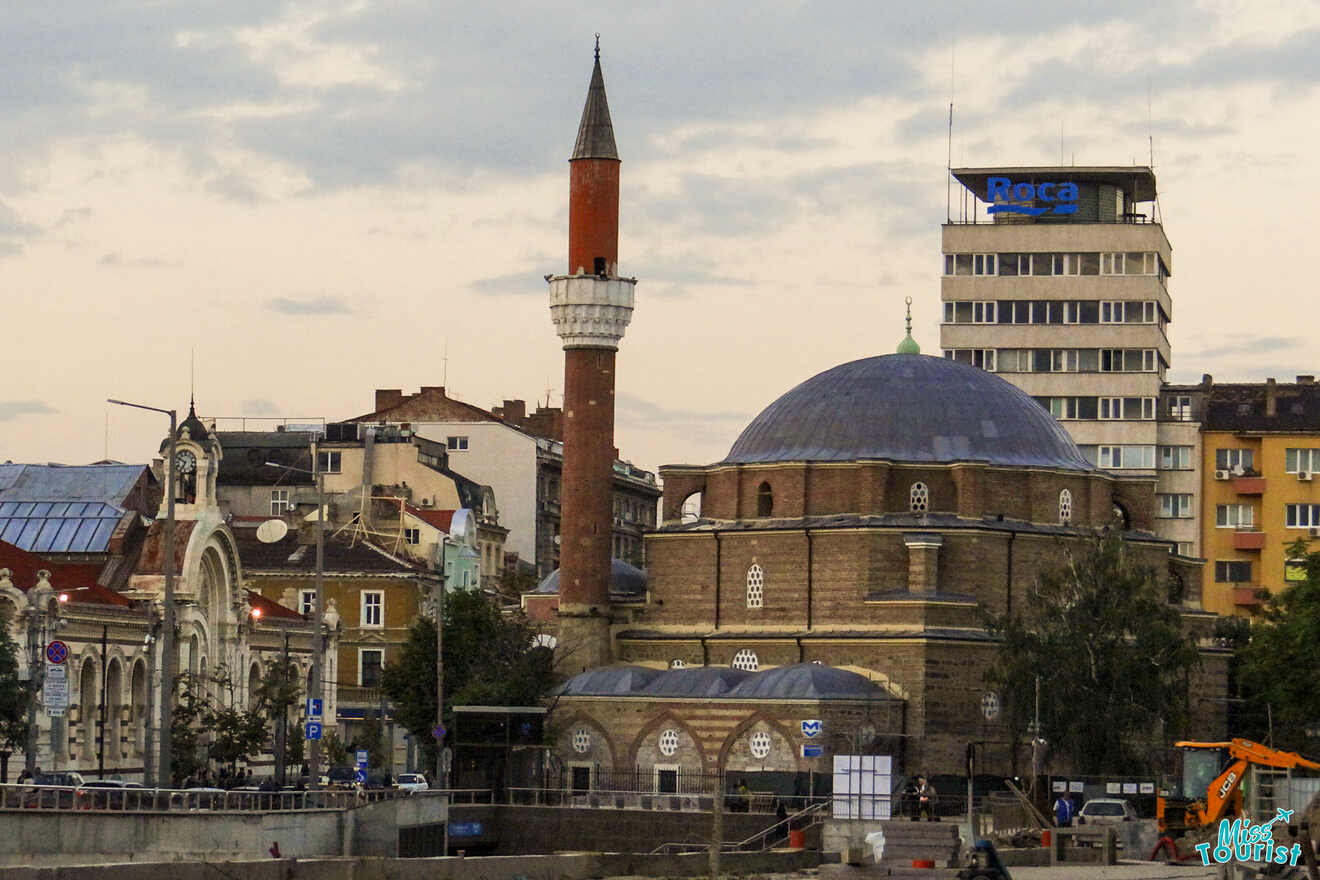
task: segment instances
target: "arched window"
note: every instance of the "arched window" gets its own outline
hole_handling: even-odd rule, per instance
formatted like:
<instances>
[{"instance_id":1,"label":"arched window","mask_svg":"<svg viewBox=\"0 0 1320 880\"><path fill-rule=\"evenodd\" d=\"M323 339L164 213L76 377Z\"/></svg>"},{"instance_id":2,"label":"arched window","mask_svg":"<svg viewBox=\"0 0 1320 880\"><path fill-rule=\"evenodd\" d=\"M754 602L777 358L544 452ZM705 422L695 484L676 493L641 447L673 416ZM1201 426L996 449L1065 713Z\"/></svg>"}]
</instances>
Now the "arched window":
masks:
<instances>
[{"instance_id":1,"label":"arched window","mask_svg":"<svg viewBox=\"0 0 1320 880\"><path fill-rule=\"evenodd\" d=\"M926 513L929 509L929 491L927 485L922 482L917 482L911 485L909 499L910 511L914 513Z\"/></svg>"},{"instance_id":2,"label":"arched window","mask_svg":"<svg viewBox=\"0 0 1320 880\"><path fill-rule=\"evenodd\" d=\"M1059 521L1064 524L1071 522L1072 510L1072 498L1070 490L1064 489L1060 491L1059 500Z\"/></svg>"},{"instance_id":3,"label":"arched window","mask_svg":"<svg viewBox=\"0 0 1320 880\"><path fill-rule=\"evenodd\" d=\"M746 601L748 609L758 609L763 607L764 588L764 577L762 568L758 564L754 564L749 567L747 574L747 584Z\"/></svg>"},{"instance_id":4,"label":"arched window","mask_svg":"<svg viewBox=\"0 0 1320 880\"><path fill-rule=\"evenodd\" d=\"M757 499L757 517L769 517L773 515L773 492L768 482L762 482L758 488Z\"/></svg>"},{"instance_id":5,"label":"arched window","mask_svg":"<svg viewBox=\"0 0 1320 880\"><path fill-rule=\"evenodd\" d=\"M670 728L663 731L660 735L658 743L659 751L666 757L674 755L677 751L679 746L679 733L674 729Z\"/></svg>"},{"instance_id":6,"label":"arched window","mask_svg":"<svg viewBox=\"0 0 1320 880\"><path fill-rule=\"evenodd\" d=\"M748 671L756 671L759 665L757 655L750 649L742 649L735 654L731 664L733 668Z\"/></svg>"}]
</instances>

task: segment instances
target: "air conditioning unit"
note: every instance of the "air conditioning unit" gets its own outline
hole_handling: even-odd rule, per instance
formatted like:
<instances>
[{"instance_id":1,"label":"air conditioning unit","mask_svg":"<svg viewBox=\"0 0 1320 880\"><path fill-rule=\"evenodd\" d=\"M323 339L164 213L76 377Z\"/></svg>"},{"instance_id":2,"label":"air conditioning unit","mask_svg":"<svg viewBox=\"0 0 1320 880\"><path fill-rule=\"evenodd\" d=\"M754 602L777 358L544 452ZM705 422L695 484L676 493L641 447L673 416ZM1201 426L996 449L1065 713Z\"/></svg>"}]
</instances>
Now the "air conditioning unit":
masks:
<instances>
[{"instance_id":1,"label":"air conditioning unit","mask_svg":"<svg viewBox=\"0 0 1320 880\"><path fill-rule=\"evenodd\" d=\"M1308 471L1299 471L1297 475L1298 480L1308 482L1313 480L1313 473Z\"/></svg>"},{"instance_id":2,"label":"air conditioning unit","mask_svg":"<svg viewBox=\"0 0 1320 880\"><path fill-rule=\"evenodd\" d=\"M1309 530L1309 537L1314 538L1320 537L1320 528L1316 527L1311 527Z\"/></svg>"},{"instance_id":3,"label":"air conditioning unit","mask_svg":"<svg viewBox=\"0 0 1320 880\"><path fill-rule=\"evenodd\" d=\"M1219 469L1215 471L1215 480L1226 480L1230 479L1232 475L1230 471L1226 469Z\"/></svg>"}]
</instances>

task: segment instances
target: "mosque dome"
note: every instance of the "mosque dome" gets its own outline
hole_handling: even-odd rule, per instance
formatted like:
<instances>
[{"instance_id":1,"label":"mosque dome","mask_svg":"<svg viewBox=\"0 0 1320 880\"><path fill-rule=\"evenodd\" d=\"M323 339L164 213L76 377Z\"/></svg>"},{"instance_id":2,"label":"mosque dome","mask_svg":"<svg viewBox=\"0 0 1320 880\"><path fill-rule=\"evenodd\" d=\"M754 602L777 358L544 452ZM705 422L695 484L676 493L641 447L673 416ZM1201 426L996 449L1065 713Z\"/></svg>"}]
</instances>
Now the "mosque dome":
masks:
<instances>
[{"instance_id":1,"label":"mosque dome","mask_svg":"<svg viewBox=\"0 0 1320 880\"><path fill-rule=\"evenodd\" d=\"M922 463L981 461L994 465L1060 468L1083 471L1094 470L1067 433L1049 413L1024 392L994 374L944 358L902 353L866 358L836 366L801 383L768 406L742 432L723 463L762 463L788 461L843 461L873 459Z\"/></svg>"}]
</instances>

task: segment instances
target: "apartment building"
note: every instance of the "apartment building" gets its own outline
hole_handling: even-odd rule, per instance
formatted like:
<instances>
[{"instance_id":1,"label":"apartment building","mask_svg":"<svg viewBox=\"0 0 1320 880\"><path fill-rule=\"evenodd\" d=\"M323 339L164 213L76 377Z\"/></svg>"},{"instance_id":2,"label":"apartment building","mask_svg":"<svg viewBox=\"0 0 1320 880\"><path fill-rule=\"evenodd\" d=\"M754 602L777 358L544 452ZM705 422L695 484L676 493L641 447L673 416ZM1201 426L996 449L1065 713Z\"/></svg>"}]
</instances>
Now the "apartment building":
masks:
<instances>
[{"instance_id":1,"label":"apartment building","mask_svg":"<svg viewBox=\"0 0 1320 880\"><path fill-rule=\"evenodd\" d=\"M1156 480L1158 495L1178 498L1172 516L1157 516L1157 534L1177 542L1179 552L1193 556L1199 552L1195 495L1195 429L1160 411L1162 387L1171 359L1167 328L1173 312L1168 285L1172 264L1171 247L1159 218L1155 175L1149 167L1063 167L956 168L951 174L961 186L957 216L953 210L942 231L941 346L945 357L996 372L1034 397L1066 427L1085 456L1101 469Z\"/></svg>"},{"instance_id":2,"label":"apartment building","mask_svg":"<svg viewBox=\"0 0 1320 880\"><path fill-rule=\"evenodd\" d=\"M1314 476L1320 468L1320 389L1312 375L1301 375L1292 383L1280 383L1271 378L1262 383L1214 383L1208 375L1203 383L1202 446L1201 467L1203 487L1202 520L1204 567L1202 592L1204 608L1222 614L1247 615L1258 612L1264 599L1304 577L1304 571L1291 558L1290 549L1300 538L1312 551L1320 549L1320 481Z\"/></svg>"}]
</instances>

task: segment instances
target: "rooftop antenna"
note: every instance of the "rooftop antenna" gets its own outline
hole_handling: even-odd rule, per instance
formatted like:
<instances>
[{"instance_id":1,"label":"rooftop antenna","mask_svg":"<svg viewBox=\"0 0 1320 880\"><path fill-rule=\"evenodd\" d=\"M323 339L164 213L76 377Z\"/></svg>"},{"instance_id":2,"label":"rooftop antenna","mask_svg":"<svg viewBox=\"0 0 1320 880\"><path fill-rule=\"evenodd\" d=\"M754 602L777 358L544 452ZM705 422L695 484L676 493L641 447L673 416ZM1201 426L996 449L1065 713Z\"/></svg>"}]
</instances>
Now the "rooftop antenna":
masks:
<instances>
[{"instance_id":1,"label":"rooftop antenna","mask_svg":"<svg viewBox=\"0 0 1320 880\"><path fill-rule=\"evenodd\" d=\"M108 449L110 428L109 411L107 410L105 417L104 448L104 453L103 458L108 461L109 458Z\"/></svg>"},{"instance_id":2,"label":"rooftop antenna","mask_svg":"<svg viewBox=\"0 0 1320 880\"><path fill-rule=\"evenodd\" d=\"M1150 167L1154 171L1153 136L1152 111L1152 99L1150 83L1148 79L1147 97L1148 101L1148 139Z\"/></svg>"},{"instance_id":3,"label":"rooftop antenna","mask_svg":"<svg viewBox=\"0 0 1320 880\"><path fill-rule=\"evenodd\" d=\"M951 222L951 164L952 144L955 79L955 59L956 41L951 46L950 98L949 105L947 152L946 163L946 223Z\"/></svg>"},{"instance_id":4,"label":"rooftop antenna","mask_svg":"<svg viewBox=\"0 0 1320 880\"><path fill-rule=\"evenodd\" d=\"M445 337L442 358L442 386L447 386L447 337Z\"/></svg>"},{"instance_id":5,"label":"rooftop antenna","mask_svg":"<svg viewBox=\"0 0 1320 880\"><path fill-rule=\"evenodd\" d=\"M190 409L194 408L195 404L195 347L190 348Z\"/></svg>"}]
</instances>

